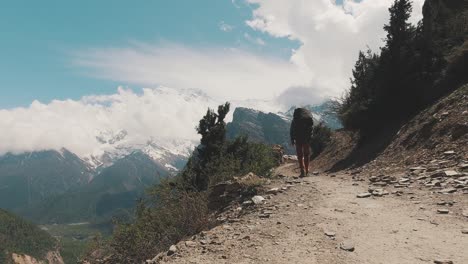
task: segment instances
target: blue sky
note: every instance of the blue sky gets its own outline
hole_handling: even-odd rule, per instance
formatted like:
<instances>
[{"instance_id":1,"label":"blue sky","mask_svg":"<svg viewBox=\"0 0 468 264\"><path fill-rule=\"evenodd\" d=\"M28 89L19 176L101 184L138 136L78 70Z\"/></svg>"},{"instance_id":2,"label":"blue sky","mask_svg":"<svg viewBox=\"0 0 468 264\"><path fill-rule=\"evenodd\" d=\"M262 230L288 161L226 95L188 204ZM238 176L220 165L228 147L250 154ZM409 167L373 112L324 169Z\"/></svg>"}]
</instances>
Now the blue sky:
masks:
<instances>
[{"instance_id":1,"label":"blue sky","mask_svg":"<svg viewBox=\"0 0 468 264\"><path fill-rule=\"evenodd\" d=\"M106 1L85 0L75 1L56 1L52 0L32 1L4 1L0 10L0 31L2 35L0 43L0 93L0 109L28 105L35 99L46 103L53 99L76 99L88 94L107 94L115 92L118 85L136 86L131 83L100 78L94 78L83 73L81 69L72 63L72 54L77 51L90 48L124 47L134 42L153 43L167 42L178 43L192 47L234 47L257 54L282 58L289 58L292 49L298 47L298 42L282 38L276 38L248 27L245 22L252 17L252 10L255 6L250 6L241 1L232 3L231 0L206 0L124 1L120 0ZM221 30L221 23L233 28L227 32ZM266 45L256 42L259 37Z\"/></svg>"},{"instance_id":2,"label":"blue sky","mask_svg":"<svg viewBox=\"0 0 468 264\"><path fill-rule=\"evenodd\" d=\"M102 152L96 139L102 132L113 134L125 129L128 133L128 140L133 144L146 144L149 138L173 140L197 140L198 136L193 128L207 109L229 100L235 106L251 107L258 110L275 112L287 110L292 106L322 103L325 99L341 96L350 86L350 78L359 50L370 48L378 52L385 34L382 27L388 20L388 8L394 0L348 0L338 3L332 0L233 0L142 0L138 1L106 0L45 0L35 1L16 0L2 2L0 9L0 140L0 153L66 148L84 157ZM415 23L421 19L424 0L413 0L414 4L411 22ZM202 91L207 97L194 92L193 88Z\"/></svg>"}]
</instances>

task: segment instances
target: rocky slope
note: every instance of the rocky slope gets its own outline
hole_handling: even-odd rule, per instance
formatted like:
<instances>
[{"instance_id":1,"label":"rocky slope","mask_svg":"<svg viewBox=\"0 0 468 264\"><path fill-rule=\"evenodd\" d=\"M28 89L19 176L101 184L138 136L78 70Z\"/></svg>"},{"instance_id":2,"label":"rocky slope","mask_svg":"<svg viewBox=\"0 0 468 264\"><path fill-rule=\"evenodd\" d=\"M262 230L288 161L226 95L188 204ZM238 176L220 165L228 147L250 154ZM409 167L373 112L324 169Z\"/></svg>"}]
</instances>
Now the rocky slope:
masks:
<instances>
[{"instance_id":1,"label":"rocky slope","mask_svg":"<svg viewBox=\"0 0 468 264\"><path fill-rule=\"evenodd\" d=\"M235 109L232 122L228 123L226 129L227 129L226 136L229 139L233 139L238 136L244 135L248 136L250 140L267 144L278 144L284 146L288 153L293 153L294 149L290 145L289 133L290 125L290 121L276 114L270 113L265 113L251 109L239 107Z\"/></svg>"},{"instance_id":2,"label":"rocky slope","mask_svg":"<svg viewBox=\"0 0 468 264\"><path fill-rule=\"evenodd\" d=\"M279 178L271 180L262 194L250 199L234 203L218 216L222 224L180 242L146 263L347 263L412 263L464 263L468 256L464 246L468 235L466 221L468 213L462 210L467 205L465 196L454 194L429 193L415 189L389 189L387 194L381 195L373 194L365 195L370 184L347 173L328 174L322 173L302 179L296 179L299 167L294 163L284 165L277 169L276 174ZM443 201L456 201L450 204L441 205ZM448 208L449 213L445 214L443 210Z\"/></svg>"}]
</instances>

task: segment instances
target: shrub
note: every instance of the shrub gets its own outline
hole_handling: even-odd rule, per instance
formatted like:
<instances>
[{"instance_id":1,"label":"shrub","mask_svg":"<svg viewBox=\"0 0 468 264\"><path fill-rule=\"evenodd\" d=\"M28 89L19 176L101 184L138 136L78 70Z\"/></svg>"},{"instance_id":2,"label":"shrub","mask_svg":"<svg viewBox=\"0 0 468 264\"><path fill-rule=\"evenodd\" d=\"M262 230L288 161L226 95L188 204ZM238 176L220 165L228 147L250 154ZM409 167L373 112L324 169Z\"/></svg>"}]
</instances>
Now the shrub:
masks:
<instances>
[{"instance_id":1,"label":"shrub","mask_svg":"<svg viewBox=\"0 0 468 264\"><path fill-rule=\"evenodd\" d=\"M323 122L320 122L320 123L313 127L313 129L311 141L312 157L317 157L326 147L331 140L331 134L332 132L330 128L326 126Z\"/></svg>"},{"instance_id":2,"label":"shrub","mask_svg":"<svg viewBox=\"0 0 468 264\"><path fill-rule=\"evenodd\" d=\"M152 258L158 253L167 249L170 245L174 244L184 238L199 232L208 227L210 223L209 214L207 204L207 196L206 192L197 192L189 191L182 185L173 182L165 181L159 185L151 188L148 192L149 197L146 202L141 201L137 209L135 222L131 224L118 224L115 229L111 246L116 261L124 263L140 263Z\"/></svg>"}]
</instances>

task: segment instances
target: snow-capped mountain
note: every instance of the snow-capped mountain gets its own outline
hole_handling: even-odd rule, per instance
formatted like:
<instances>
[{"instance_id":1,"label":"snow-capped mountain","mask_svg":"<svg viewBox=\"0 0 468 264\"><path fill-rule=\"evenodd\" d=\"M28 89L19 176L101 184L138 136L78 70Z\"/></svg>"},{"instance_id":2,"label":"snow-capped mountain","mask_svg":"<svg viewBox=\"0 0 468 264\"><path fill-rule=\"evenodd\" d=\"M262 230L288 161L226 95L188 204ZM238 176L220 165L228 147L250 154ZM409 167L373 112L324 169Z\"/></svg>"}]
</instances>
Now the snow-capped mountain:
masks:
<instances>
[{"instance_id":1,"label":"snow-capped mountain","mask_svg":"<svg viewBox=\"0 0 468 264\"><path fill-rule=\"evenodd\" d=\"M82 157L91 167L98 171L102 169L110 166L116 161L136 151L140 151L150 157L155 162L167 168L169 171L176 172L182 168L191 154L194 148L198 144L198 140L182 139L156 138L150 138L144 143L135 143L128 139L129 133L125 130L119 130L115 132L111 131L101 132L96 138L100 144L95 153Z\"/></svg>"}]
</instances>

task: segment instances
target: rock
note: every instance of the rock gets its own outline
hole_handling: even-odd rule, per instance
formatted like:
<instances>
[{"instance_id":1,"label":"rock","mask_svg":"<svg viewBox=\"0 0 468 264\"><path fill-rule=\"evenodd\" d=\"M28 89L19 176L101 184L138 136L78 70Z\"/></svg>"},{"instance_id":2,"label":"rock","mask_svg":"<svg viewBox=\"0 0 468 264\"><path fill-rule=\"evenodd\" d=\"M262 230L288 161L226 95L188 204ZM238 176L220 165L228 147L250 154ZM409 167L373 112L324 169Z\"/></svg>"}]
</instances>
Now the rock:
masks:
<instances>
[{"instance_id":1,"label":"rock","mask_svg":"<svg viewBox=\"0 0 468 264\"><path fill-rule=\"evenodd\" d=\"M410 171L422 170L426 170L426 168L425 167L417 166L419 167L414 167L410 168Z\"/></svg>"},{"instance_id":2,"label":"rock","mask_svg":"<svg viewBox=\"0 0 468 264\"><path fill-rule=\"evenodd\" d=\"M178 249L175 245L171 245L167 253L168 256L170 256L174 254L178 251Z\"/></svg>"},{"instance_id":3,"label":"rock","mask_svg":"<svg viewBox=\"0 0 468 264\"><path fill-rule=\"evenodd\" d=\"M464 210L463 209L462 214L464 217L468 217L468 210Z\"/></svg>"},{"instance_id":4,"label":"rock","mask_svg":"<svg viewBox=\"0 0 468 264\"><path fill-rule=\"evenodd\" d=\"M351 241L347 240L344 241L340 243L340 248L343 250L353 252L355 249L354 245Z\"/></svg>"},{"instance_id":5,"label":"rock","mask_svg":"<svg viewBox=\"0 0 468 264\"><path fill-rule=\"evenodd\" d=\"M441 190L440 189L439 193L443 193L447 194L449 193L453 193L457 191L457 189L453 188L449 188Z\"/></svg>"},{"instance_id":6,"label":"rock","mask_svg":"<svg viewBox=\"0 0 468 264\"><path fill-rule=\"evenodd\" d=\"M278 188L272 188L265 193L269 194L276 194L281 190Z\"/></svg>"},{"instance_id":7,"label":"rock","mask_svg":"<svg viewBox=\"0 0 468 264\"><path fill-rule=\"evenodd\" d=\"M367 198L371 196L373 194L369 193L361 193L357 195L357 198Z\"/></svg>"},{"instance_id":8,"label":"rock","mask_svg":"<svg viewBox=\"0 0 468 264\"><path fill-rule=\"evenodd\" d=\"M335 237L336 235L336 233L331 231L325 231L325 235L329 237Z\"/></svg>"},{"instance_id":9,"label":"rock","mask_svg":"<svg viewBox=\"0 0 468 264\"><path fill-rule=\"evenodd\" d=\"M253 201L249 200L245 201L241 204L248 206L248 205L252 205L253 203Z\"/></svg>"},{"instance_id":10,"label":"rock","mask_svg":"<svg viewBox=\"0 0 468 264\"><path fill-rule=\"evenodd\" d=\"M197 245L197 243L193 241L185 241L185 245L188 247L196 247Z\"/></svg>"},{"instance_id":11,"label":"rock","mask_svg":"<svg viewBox=\"0 0 468 264\"><path fill-rule=\"evenodd\" d=\"M378 186L383 187L388 185L388 183L384 182L377 182L373 184L376 186Z\"/></svg>"},{"instance_id":12,"label":"rock","mask_svg":"<svg viewBox=\"0 0 468 264\"><path fill-rule=\"evenodd\" d=\"M468 229L464 229L460 232L462 232L462 234L468 234Z\"/></svg>"},{"instance_id":13,"label":"rock","mask_svg":"<svg viewBox=\"0 0 468 264\"><path fill-rule=\"evenodd\" d=\"M319 175L319 172L317 171L312 172L313 175Z\"/></svg>"},{"instance_id":14,"label":"rock","mask_svg":"<svg viewBox=\"0 0 468 264\"><path fill-rule=\"evenodd\" d=\"M442 154L447 155L452 155L456 153L455 151L451 150L450 151L446 151Z\"/></svg>"},{"instance_id":15,"label":"rock","mask_svg":"<svg viewBox=\"0 0 468 264\"><path fill-rule=\"evenodd\" d=\"M251 199L253 203L257 205L258 204L262 204L265 199L264 197L260 196L256 195L258 196L251 197L253 198Z\"/></svg>"},{"instance_id":16,"label":"rock","mask_svg":"<svg viewBox=\"0 0 468 264\"><path fill-rule=\"evenodd\" d=\"M453 170L446 170L448 171L444 171L445 175L445 176L450 177L455 177L460 175L459 173Z\"/></svg>"},{"instance_id":17,"label":"rock","mask_svg":"<svg viewBox=\"0 0 468 264\"><path fill-rule=\"evenodd\" d=\"M369 181L372 182L376 182L380 180L380 178L375 176L373 176L369 178Z\"/></svg>"},{"instance_id":18,"label":"rock","mask_svg":"<svg viewBox=\"0 0 468 264\"><path fill-rule=\"evenodd\" d=\"M449 260L434 260L434 263L437 264L453 264L453 261Z\"/></svg>"},{"instance_id":19,"label":"rock","mask_svg":"<svg viewBox=\"0 0 468 264\"><path fill-rule=\"evenodd\" d=\"M437 213L440 214L448 214L449 212L449 210L447 209L437 209Z\"/></svg>"},{"instance_id":20,"label":"rock","mask_svg":"<svg viewBox=\"0 0 468 264\"><path fill-rule=\"evenodd\" d=\"M463 171L468 169L468 163L462 163L464 164L460 164L458 167Z\"/></svg>"},{"instance_id":21,"label":"rock","mask_svg":"<svg viewBox=\"0 0 468 264\"><path fill-rule=\"evenodd\" d=\"M430 175L431 178L439 178L444 177L446 176L445 172L441 171L437 171L439 172L436 172Z\"/></svg>"}]
</instances>

